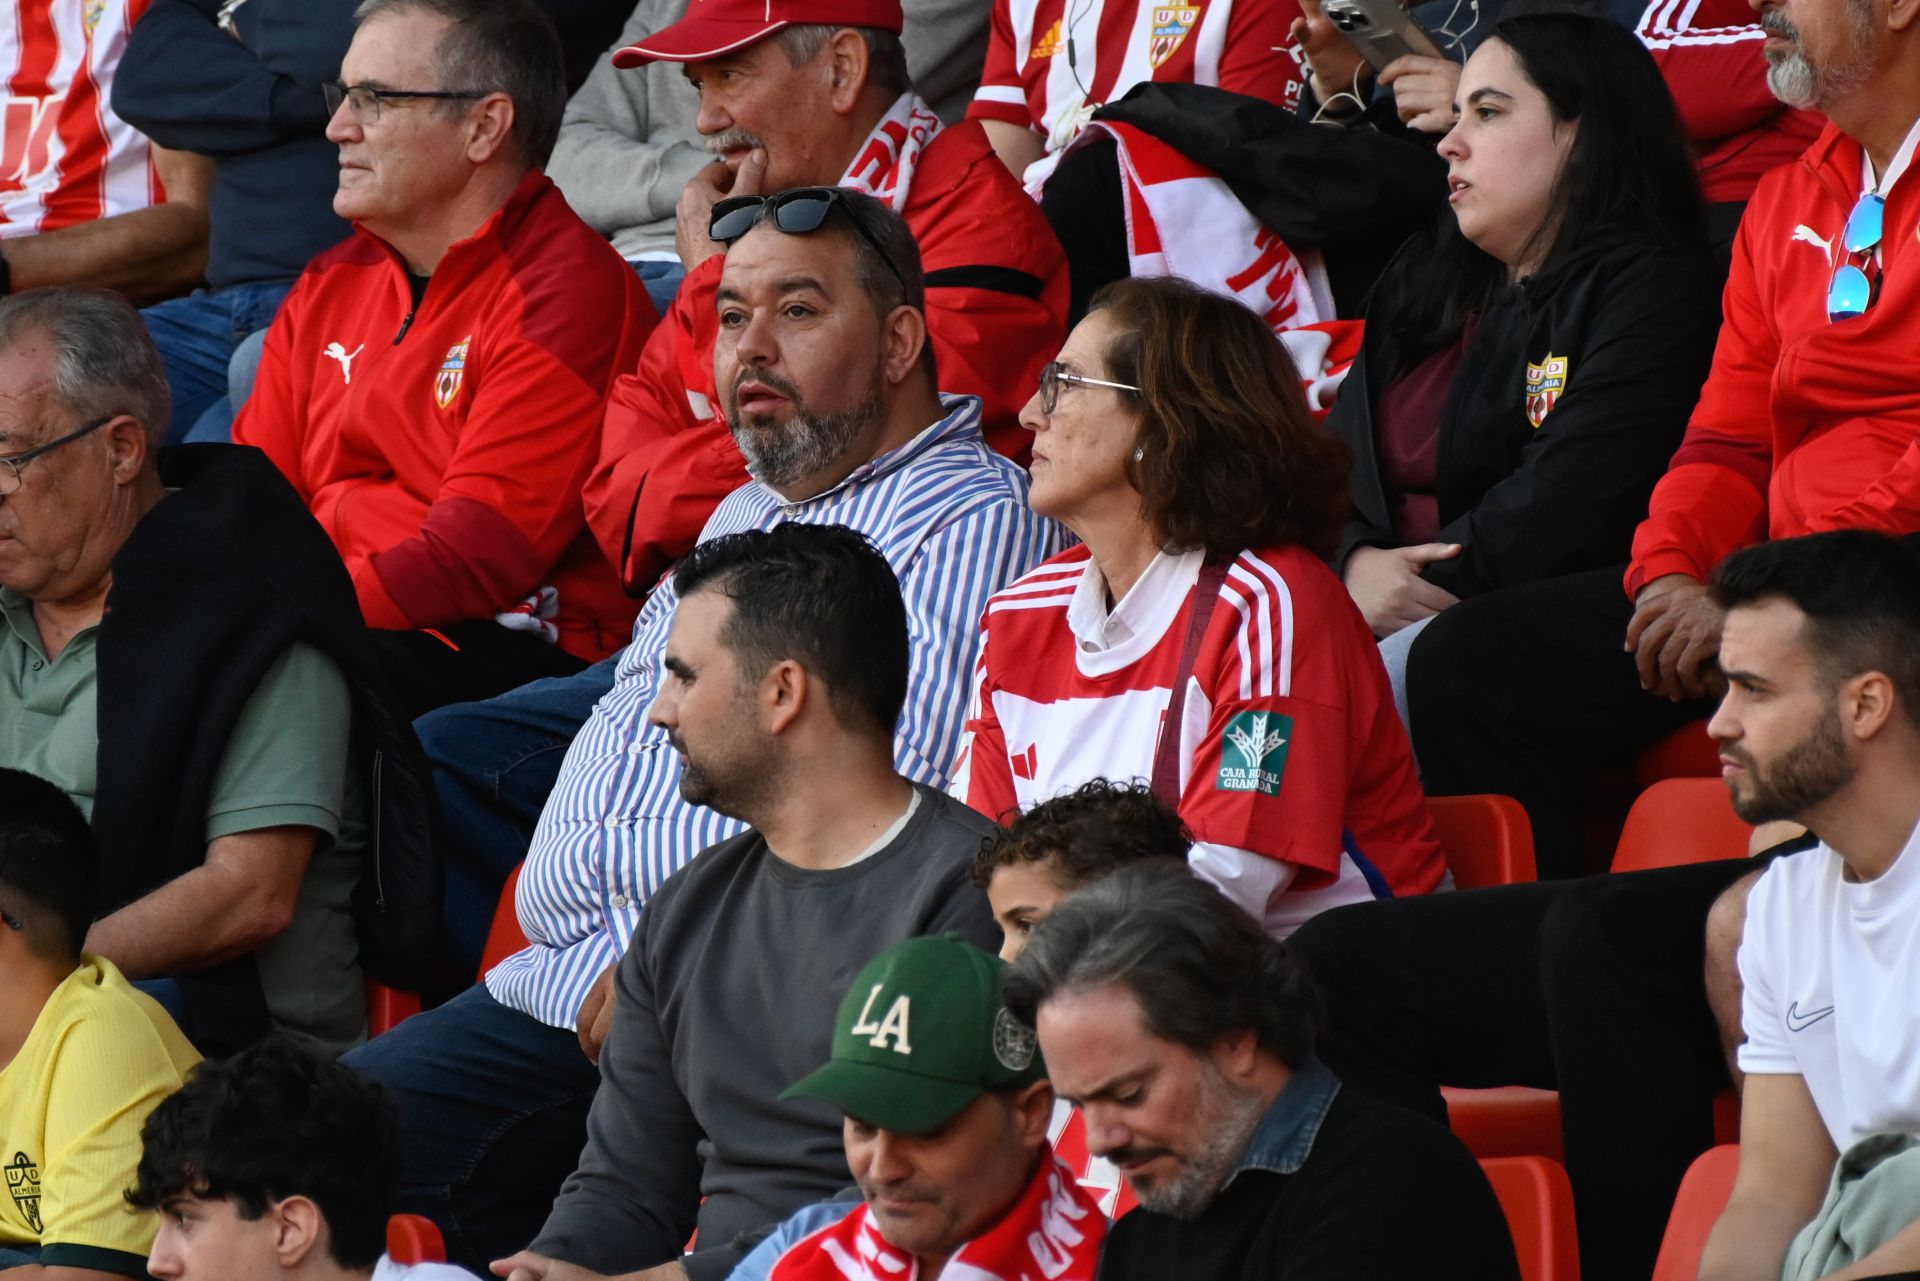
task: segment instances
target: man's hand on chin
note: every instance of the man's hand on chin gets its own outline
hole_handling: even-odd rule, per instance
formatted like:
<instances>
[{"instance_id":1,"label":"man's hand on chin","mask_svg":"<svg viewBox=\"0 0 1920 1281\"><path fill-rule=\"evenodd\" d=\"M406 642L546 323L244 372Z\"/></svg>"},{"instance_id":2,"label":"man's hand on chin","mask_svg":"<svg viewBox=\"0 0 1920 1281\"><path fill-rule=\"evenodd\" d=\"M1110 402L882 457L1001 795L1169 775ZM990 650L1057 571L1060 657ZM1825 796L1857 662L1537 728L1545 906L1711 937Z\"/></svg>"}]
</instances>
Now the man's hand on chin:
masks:
<instances>
[{"instance_id":1,"label":"man's hand on chin","mask_svg":"<svg viewBox=\"0 0 1920 1281\"><path fill-rule=\"evenodd\" d=\"M709 235L713 206L729 196L762 194L767 162L765 149L753 148L736 161L730 158L719 160L697 173L683 190L676 208L676 250L685 269L690 273L708 259L724 252L724 248Z\"/></svg>"}]
</instances>

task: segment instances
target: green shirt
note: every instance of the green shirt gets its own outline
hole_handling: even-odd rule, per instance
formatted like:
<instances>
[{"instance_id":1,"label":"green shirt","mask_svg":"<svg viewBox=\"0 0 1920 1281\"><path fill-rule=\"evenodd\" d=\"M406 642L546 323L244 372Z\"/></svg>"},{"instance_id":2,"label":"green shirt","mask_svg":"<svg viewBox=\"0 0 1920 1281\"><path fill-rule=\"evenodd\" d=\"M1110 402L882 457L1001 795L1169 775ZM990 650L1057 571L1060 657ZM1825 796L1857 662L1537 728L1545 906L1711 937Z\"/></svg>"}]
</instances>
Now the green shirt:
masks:
<instances>
[{"instance_id":1,"label":"green shirt","mask_svg":"<svg viewBox=\"0 0 1920 1281\"><path fill-rule=\"evenodd\" d=\"M238 719L216 772L207 808L207 840L273 827L302 825L318 835L291 927L255 954L269 1008L277 1023L343 1048L364 1036L364 1000L349 906L359 866L360 787L349 785L351 702L345 679L333 661L312 645L296 642L266 671ZM0 587L0 764L34 773L54 782L89 816L97 790L97 626L78 632L56 659L47 660L27 598Z\"/></svg>"}]
</instances>

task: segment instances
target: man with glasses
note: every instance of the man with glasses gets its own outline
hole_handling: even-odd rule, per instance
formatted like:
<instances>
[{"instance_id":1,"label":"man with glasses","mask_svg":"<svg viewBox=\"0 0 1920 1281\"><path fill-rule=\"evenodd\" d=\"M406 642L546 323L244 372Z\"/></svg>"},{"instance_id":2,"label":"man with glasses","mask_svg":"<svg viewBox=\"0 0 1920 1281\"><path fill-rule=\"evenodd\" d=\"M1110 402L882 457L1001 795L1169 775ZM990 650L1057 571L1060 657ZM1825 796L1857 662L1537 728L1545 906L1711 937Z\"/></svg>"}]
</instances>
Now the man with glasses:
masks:
<instances>
[{"instance_id":1,"label":"man with glasses","mask_svg":"<svg viewBox=\"0 0 1920 1281\"><path fill-rule=\"evenodd\" d=\"M370 682L367 637L337 553L279 476L255 451L218 446L158 458L170 401L164 371L137 311L105 290L38 290L0 300L0 764L49 778L90 816L101 848L85 950L107 958L161 1001L205 1052L229 1051L280 1025L341 1050L365 1036L362 960L373 940L357 936L351 905L364 850L353 834L377 818L390 897L409 853L426 860L419 749ZM374 766L368 777L350 771L351 742L369 750L355 759Z\"/></svg>"},{"instance_id":2,"label":"man with glasses","mask_svg":"<svg viewBox=\"0 0 1920 1281\"><path fill-rule=\"evenodd\" d=\"M141 1124L160 1102L179 1088L199 1057L161 1007L135 989L110 960L83 953L98 853L84 816L58 786L31 774L0 766L0 974L7 976L0 1004L0 1133L5 1135L3 1168L8 1195L0 1198L0 1275L87 1281L143 1277L156 1225L150 1216L129 1215L123 1197L141 1160Z\"/></svg>"},{"instance_id":3,"label":"man with glasses","mask_svg":"<svg viewBox=\"0 0 1920 1281\"><path fill-rule=\"evenodd\" d=\"M632 272L568 207L539 169L552 147L565 97L558 37L526 0L367 0L329 101L328 136L340 149L335 212L357 223L358 235L313 262L270 329L257 383L234 428L234 441L262 448L299 491L342 554L388 670L414 714L448 702L488 697L540 676L571 674L624 644L634 609L586 527L579 493L596 455L607 387L634 360L655 318Z\"/></svg>"},{"instance_id":4,"label":"man with glasses","mask_svg":"<svg viewBox=\"0 0 1920 1281\"><path fill-rule=\"evenodd\" d=\"M670 1030L686 1008L678 1002L636 1011L631 944L662 972L689 975L709 949L690 934L666 932L678 909L648 903L679 868L693 876L753 823L789 859L773 828L847 832L846 813L871 810L873 795L920 796L920 818L932 812L962 722L980 615L988 597L1055 549L1059 531L1026 507L1026 475L984 444L978 400L938 394L928 359L922 271L907 226L875 198L834 188L798 191L719 210L718 230L732 237L719 287L715 378L733 437L759 477L727 497L709 521L702 540L793 523L849 526L869 538L892 568L905 618L904 702L882 728L849 726L812 754L729 700L714 646L681 634L678 578L663 578L648 598L611 688L573 742L520 881L517 917L532 945L494 968L482 984L371 1042L347 1060L394 1091L409 1135L404 1205L439 1218L453 1259L478 1269L527 1245L581 1154L589 1106L626 1126L637 1116L671 1116L639 1152L617 1141L603 1149L623 1173L611 1189L597 1164L576 1178L596 1228L545 1243L560 1256L611 1271L672 1259L692 1225L703 1158L711 1193L693 1276L725 1276L734 1233L818 1194L841 1157L830 1123L796 1130L772 1117L771 1058L780 1036L676 1043L672 1076L642 1046L636 1013ZM877 853L865 872L825 873L789 929L715 926L740 966L778 955L778 974L708 972L719 993L736 982L760 994L715 1001L741 1019L833 993L780 967L828 965L803 945L826 927L821 946L850 973L889 940L870 931L897 926L904 906L829 909L882 867ZM745 747L761 739L762 765L727 783L705 752L723 748L736 766ZM882 836L898 809L857 842L828 842L843 857ZM984 902L977 903L975 942L993 937ZM686 1108L712 1147L696 1157ZM842 791L852 778L875 780L870 791ZM825 599L809 609L825 615L848 608ZM776 807L754 790L762 784L785 799Z\"/></svg>"}]
</instances>

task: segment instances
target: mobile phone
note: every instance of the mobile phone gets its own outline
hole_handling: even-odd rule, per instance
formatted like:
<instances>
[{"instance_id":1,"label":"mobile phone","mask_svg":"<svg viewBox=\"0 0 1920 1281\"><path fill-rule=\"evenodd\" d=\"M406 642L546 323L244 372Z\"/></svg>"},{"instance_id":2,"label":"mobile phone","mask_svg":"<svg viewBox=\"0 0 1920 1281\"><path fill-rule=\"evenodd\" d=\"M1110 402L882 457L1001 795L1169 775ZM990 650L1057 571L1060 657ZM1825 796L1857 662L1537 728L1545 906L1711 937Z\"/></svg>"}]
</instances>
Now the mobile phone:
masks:
<instances>
[{"instance_id":1,"label":"mobile phone","mask_svg":"<svg viewBox=\"0 0 1920 1281\"><path fill-rule=\"evenodd\" d=\"M1403 55L1441 57L1441 51L1408 12L1393 0L1321 0L1321 8L1331 23L1374 69L1381 70Z\"/></svg>"}]
</instances>

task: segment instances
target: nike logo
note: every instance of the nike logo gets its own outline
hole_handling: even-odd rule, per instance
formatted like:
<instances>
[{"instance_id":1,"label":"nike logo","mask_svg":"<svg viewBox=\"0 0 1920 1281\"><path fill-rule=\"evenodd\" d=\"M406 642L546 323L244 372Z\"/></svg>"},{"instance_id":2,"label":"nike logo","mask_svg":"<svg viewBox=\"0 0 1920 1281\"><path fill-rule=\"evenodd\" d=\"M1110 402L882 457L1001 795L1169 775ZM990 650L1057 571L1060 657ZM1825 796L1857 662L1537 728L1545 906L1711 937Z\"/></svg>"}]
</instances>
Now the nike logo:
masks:
<instances>
[{"instance_id":1,"label":"nike logo","mask_svg":"<svg viewBox=\"0 0 1920 1281\"><path fill-rule=\"evenodd\" d=\"M1833 1014L1835 1007L1831 1005L1803 1013L1799 1011L1797 1001L1790 1005L1785 1018L1789 1031L1796 1033L1801 1032L1815 1023Z\"/></svg>"}]
</instances>

